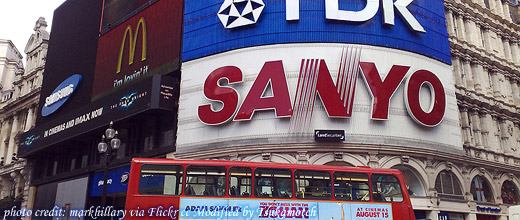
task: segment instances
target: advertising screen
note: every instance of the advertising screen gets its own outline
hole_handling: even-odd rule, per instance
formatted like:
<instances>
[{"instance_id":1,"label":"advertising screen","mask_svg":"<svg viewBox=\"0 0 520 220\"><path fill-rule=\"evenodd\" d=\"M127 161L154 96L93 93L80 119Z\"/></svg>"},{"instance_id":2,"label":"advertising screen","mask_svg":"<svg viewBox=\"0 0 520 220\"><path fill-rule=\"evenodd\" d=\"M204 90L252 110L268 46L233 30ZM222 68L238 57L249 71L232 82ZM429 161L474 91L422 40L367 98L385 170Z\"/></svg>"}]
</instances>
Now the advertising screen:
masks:
<instances>
[{"instance_id":1,"label":"advertising screen","mask_svg":"<svg viewBox=\"0 0 520 220\"><path fill-rule=\"evenodd\" d=\"M40 104L36 119L36 126L52 121L58 117L90 102L96 57L96 53L102 9L102 0L87 1L79 0L68 0L55 10L53 18L52 31L50 36L49 45L40 96ZM74 84L73 93L68 93L68 97L58 92L71 84ZM74 76L81 79L74 82L66 80Z\"/></svg>"},{"instance_id":2,"label":"advertising screen","mask_svg":"<svg viewBox=\"0 0 520 220\"><path fill-rule=\"evenodd\" d=\"M179 124L177 146L177 153L245 145L283 144L287 146L313 143L319 132L332 130L341 136L333 141L356 144L421 148L462 154L461 138L448 38L443 1L414 0L410 1L348 1L328 0L306 1L294 0L280 1L250 0L244 1L212 0L208 1L187 1L185 5L181 94L179 106Z\"/></svg>"},{"instance_id":3,"label":"advertising screen","mask_svg":"<svg viewBox=\"0 0 520 220\"><path fill-rule=\"evenodd\" d=\"M112 29L100 36L99 40L92 93L93 101L116 90L134 83L142 79L155 74L165 74L173 72L179 68L182 15L182 1L178 0L159 0Z\"/></svg>"}]
</instances>

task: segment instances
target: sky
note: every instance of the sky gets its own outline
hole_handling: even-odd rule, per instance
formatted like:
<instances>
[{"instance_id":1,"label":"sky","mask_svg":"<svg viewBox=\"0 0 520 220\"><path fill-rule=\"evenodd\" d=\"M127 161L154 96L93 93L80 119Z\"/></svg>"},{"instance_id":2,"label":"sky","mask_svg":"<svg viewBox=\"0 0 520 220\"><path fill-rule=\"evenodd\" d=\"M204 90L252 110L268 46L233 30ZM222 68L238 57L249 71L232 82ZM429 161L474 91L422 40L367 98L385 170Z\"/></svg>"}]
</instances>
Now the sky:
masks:
<instances>
[{"instance_id":1,"label":"sky","mask_svg":"<svg viewBox=\"0 0 520 220\"><path fill-rule=\"evenodd\" d=\"M15 45L18 50L24 57L24 64L25 62L25 58L24 49L31 35L34 31L33 29L39 17L44 17L48 24L47 31L51 32L52 17L55 9L61 5L66 0L2 0L2 4L0 12L0 39L4 39L11 40Z\"/></svg>"}]
</instances>

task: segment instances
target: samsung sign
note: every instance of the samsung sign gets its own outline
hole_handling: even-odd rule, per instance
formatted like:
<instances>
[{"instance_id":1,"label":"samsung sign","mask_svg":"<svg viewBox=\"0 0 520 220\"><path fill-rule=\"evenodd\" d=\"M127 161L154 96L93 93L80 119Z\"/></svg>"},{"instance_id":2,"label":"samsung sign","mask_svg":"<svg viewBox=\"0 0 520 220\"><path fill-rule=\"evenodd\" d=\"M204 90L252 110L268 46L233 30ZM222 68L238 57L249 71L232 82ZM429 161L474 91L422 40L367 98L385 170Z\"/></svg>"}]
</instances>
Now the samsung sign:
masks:
<instances>
[{"instance_id":1,"label":"samsung sign","mask_svg":"<svg viewBox=\"0 0 520 220\"><path fill-rule=\"evenodd\" d=\"M41 112L42 116L47 116L53 113L61 107L70 97L76 90L78 86L82 79L82 75L76 74L71 76L61 83L50 95L46 97L44 106Z\"/></svg>"},{"instance_id":2,"label":"samsung sign","mask_svg":"<svg viewBox=\"0 0 520 220\"><path fill-rule=\"evenodd\" d=\"M218 53L240 48L255 46L288 43L347 43L380 46L408 51L424 55L451 65L451 60L443 1L439 0L398 0L394 2L390 0L322 0L310 1L288 0L283 1L265 0L246 0L242 1L224 0L209 0L207 1L186 1L185 6L184 35L183 46L183 61L187 61ZM208 37L209 32L212 36Z\"/></svg>"}]
</instances>

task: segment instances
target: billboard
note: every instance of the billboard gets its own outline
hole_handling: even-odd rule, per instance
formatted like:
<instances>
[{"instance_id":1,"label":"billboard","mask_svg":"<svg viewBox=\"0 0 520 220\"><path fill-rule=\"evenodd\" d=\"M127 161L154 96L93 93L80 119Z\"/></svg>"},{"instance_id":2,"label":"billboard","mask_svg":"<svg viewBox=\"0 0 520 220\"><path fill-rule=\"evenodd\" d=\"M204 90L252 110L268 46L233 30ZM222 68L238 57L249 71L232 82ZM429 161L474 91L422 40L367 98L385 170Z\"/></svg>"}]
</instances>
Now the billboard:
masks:
<instances>
[{"instance_id":1,"label":"billboard","mask_svg":"<svg viewBox=\"0 0 520 220\"><path fill-rule=\"evenodd\" d=\"M240 48L263 45L313 42L348 43L379 46L409 51L427 56L451 64L448 38L443 1L437 0L422 0L400 1L385 0L381 1L367 0L342 1L334 0L321 0L311 1L289 0L280 1L264 0L233 1L228 0L209 0L205 1L186 1L185 6L183 52L183 61L187 61L218 53Z\"/></svg>"},{"instance_id":2,"label":"billboard","mask_svg":"<svg viewBox=\"0 0 520 220\"><path fill-rule=\"evenodd\" d=\"M134 83L142 79L155 74L165 74L170 73L178 69L180 64L180 51L182 15L182 1L178 0L160 0L153 3L144 10L139 12L112 29L100 36L99 40L92 92L93 101L114 91ZM140 3L141 7L145 6L148 4Z\"/></svg>"},{"instance_id":3,"label":"billboard","mask_svg":"<svg viewBox=\"0 0 520 220\"><path fill-rule=\"evenodd\" d=\"M137 83L132 86L120 90L111 95L103 98L95 102L82 106L74 111L70 111L62 114L56 115L54 120L50 121L20 135L17 155L24 157L30 156L47 147L87 133L91 131L107 125L110 121L114 121L136 115L143 112L154 109L173 111L178 95L178 80L168 76L155 75Z\"/></svg>"},{"instance_id":4,"label":"billboard","mask_svg":"<svg viewBox=\"0 0 520 220\"><path fill-rule=\"evenodd\" d=\"M313 143L316 130L333 130L343 134L345 143L399 146L462 153L458 115L443 2L418 0L410 1L348 1L327 0L313 1L265 1L259 0L239 1L221 0L208 2L186 2L185 10L182 75L177 152L181 153L225 147L248 145Z\"/></svg>"},{"instance_id":5,"label":"billboard","mask_svg":"<svg viewBox=\"0 0 520 220\"><path fill-rule=\"evenodd\" d=\"M82 106L90 103L92 85L94 73L94 68L96 60L96 53L103 0L84 1L80 0L68 0L55 10L53 18L52 28L41 90L39 111L36 120L36 126L49 122L65 113L75 110L78 106ZM46 99L57 95L55 90L66 80L76 74L80 76L81 82L74 87L74 93L70 94L66 103L64 98L52 105L45 107ZM50 108L54 110L52 114L41 114L44 108ZM43 112L50 113L49 109ZM71 84L67 82L67 86Z\"/></svg>"}]
</instances>

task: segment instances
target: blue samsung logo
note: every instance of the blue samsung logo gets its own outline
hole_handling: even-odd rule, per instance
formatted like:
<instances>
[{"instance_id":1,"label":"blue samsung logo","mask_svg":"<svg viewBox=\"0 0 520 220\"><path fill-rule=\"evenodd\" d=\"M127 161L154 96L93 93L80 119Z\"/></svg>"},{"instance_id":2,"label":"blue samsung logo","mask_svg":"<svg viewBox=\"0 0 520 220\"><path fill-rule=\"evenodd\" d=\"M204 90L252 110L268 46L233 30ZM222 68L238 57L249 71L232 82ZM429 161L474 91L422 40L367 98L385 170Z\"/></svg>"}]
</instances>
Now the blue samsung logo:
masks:
<instances>
[{"instance_id":1,"label":"blue samsung logo","mask_svg":"<svg viewBox=\"0 0 520 220\"><path fill-rule=\"evenodd\" d=\"M451 65L451 56L446 25L444 5L442 0L312 0L245 0L241 1L225 0L209 0L205 1L185 1L183 53L183 62L235 49L264 45L290 43L342 43L371 45L404 50L424 55Z\"/></svg>"},{"instance_id":2,"label":"blue samsung logo","mask_svg":"<svg viewBox=\"0 0 520 220\"><path fill-rule=\"evenodd\" d=\"M82 79L82 75L76 74L71 76L65 80L47 97L46 97L44 106L41 112L42 116L47 116L53 113L61 107L70 97L77 89L78 86Z\"/></svg>"}]
</instances>

